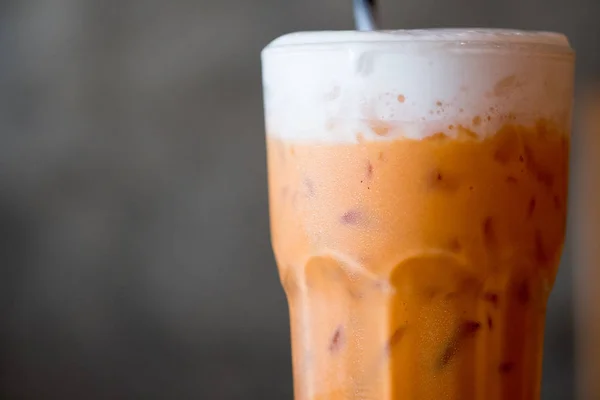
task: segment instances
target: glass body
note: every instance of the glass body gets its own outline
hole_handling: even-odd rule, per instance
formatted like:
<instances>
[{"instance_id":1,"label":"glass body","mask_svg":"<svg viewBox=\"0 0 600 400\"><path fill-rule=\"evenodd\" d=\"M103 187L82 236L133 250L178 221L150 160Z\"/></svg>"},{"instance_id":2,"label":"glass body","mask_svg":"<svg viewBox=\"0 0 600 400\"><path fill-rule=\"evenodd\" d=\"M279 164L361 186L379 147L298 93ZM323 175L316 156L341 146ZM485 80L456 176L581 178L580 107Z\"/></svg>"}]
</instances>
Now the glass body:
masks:
<instances>
[{"instance_id":1,"label":"glass body","mask_svg":"<svg viewBox=\"0 0 600 400\"><path fill-rule=\"evenodd\" d=\"M546 301L556 274L565 233L569 137L574 57L565 43L539 43L537 35L524 45L518 33L474 32L474 42L465 44L459 31L425 39L404 32L370 42L355 34L347 41L309 36L299 45L297 35L282 45L269 46L263 53L272 244L290 309L295 400L388 399L539 400Z\"/></svg>"}]
</instances>

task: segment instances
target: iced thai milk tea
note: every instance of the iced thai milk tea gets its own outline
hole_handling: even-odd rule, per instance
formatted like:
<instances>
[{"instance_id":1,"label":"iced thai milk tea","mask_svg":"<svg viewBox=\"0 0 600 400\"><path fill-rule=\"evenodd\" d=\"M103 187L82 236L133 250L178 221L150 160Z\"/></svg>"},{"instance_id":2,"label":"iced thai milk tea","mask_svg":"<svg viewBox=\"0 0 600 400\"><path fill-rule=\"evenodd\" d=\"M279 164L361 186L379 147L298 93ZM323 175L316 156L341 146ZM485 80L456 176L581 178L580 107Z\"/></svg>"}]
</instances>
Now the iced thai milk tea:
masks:
<instances>
[{"instance_id":1,"label":"iced thai milk tea","mask_svg":"<svg viewBox=\"0 0 600 400\"><path fill-rule=\"evenodd\" d=\"M280 37L262 51L267 138L272 244L290 309L295 400L452 400L539 400L543 339L546 302L555 278L565 234L570 115L573 86L573 55L565 37L557 34L491 30L429 30L425 31L300 33Z\"/></svg>"}]
</instances>

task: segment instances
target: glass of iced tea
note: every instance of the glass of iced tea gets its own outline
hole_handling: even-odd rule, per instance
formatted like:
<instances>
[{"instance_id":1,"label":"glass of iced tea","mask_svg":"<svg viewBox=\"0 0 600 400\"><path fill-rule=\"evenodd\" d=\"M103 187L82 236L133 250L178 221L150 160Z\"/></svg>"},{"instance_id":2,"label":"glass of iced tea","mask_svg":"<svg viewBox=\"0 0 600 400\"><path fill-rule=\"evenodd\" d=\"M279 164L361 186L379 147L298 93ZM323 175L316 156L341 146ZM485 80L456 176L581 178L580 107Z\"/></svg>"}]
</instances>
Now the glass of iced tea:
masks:
<instances>
[{"instance_id":1,"label":"glass of iced tea","mask_svg":"<svg viewBox=\"0 0 600 400\"><path fill-rule=\"evenodd\" d=\"M556 274L565 234L569 142L575 56L565 36L555 33L467 29L363 32L320 32L288 34L272 42L262 53L272 244L290 309L295 399L300 400L375 399L538 400L540 395L543 338L546 302Z\"/></svg>"}]
</instances>

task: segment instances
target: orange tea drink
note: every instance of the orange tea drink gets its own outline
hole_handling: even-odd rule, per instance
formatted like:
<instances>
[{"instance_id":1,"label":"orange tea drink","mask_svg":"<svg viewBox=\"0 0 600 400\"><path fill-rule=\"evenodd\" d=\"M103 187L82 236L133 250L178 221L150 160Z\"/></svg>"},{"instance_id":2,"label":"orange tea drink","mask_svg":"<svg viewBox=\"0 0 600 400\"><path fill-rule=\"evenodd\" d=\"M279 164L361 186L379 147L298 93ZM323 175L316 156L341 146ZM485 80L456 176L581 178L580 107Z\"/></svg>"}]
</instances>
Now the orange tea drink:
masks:
<instances>
[{"instance_id":1,"label":"orange tea drink","mask_svg":"<svg viewBox=\"0 0 600 400\"><path fill-rule=\"evenodd\" d=\"M569 139L574 56L564 35L500 30L430 30L422 31L297 33L277 39L262 52L265 96L272 244L290 310L295 400L538 400L540 395L543 338L546 302L555 278L565 234Z\"/></svg>"}]
</instances>

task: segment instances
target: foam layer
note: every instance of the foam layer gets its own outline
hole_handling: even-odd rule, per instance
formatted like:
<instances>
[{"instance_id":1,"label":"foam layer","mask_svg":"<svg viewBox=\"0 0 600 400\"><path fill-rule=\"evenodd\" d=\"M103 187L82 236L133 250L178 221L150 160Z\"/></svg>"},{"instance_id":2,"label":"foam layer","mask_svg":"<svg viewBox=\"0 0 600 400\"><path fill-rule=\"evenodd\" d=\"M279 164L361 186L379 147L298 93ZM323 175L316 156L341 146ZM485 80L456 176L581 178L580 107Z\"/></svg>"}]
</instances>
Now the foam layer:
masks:
<instances>
[{"instance_id":1,"label":"foam layer","mask_svg":"<svg viewBox=\"0 0 600 400\"><path fill-rule=\"evenodd\" d=\"M556 33L497 30L451 30L315 32L296 33L280 37L264 49L262 54L264 95L267 130L268 134L287 139L334 142L355 142L359 136L368 140L387 140L402 136L419 139L442 131L452 136L459 124L484 136L493 134L509 119L526 124L543 118L565 127L569 125L573 86L573 54L565 37Z\"/></svg>"}]
</instances>

